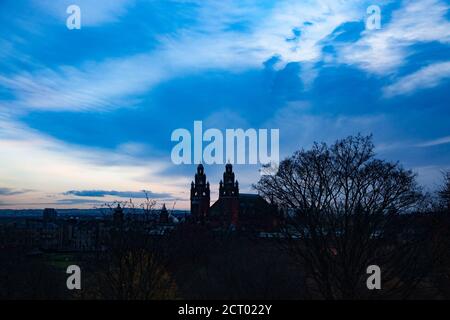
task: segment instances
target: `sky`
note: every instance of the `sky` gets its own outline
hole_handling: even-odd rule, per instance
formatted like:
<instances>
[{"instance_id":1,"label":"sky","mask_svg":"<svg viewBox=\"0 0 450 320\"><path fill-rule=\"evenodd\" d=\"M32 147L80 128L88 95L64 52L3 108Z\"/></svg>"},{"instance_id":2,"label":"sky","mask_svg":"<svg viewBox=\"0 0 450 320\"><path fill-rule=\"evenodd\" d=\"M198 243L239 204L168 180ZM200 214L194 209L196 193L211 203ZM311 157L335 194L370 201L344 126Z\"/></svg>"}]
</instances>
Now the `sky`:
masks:
<instances>
[{"instance_id":1,"label":"sky","mask_svg":"<svg viewBox=\"0 0 450 320\"><path fill-rule=\"evenodd\" d=\"M292 1L246 0L213 1L187 0L162 1L140 0L1 0L0 5L0 208L90 208L112 200L142 199L142 190L147 190L151 198L180 209L189 208L189 186L195 172L195 165L174 165L170 156L175 143L171 140L171 133L178 128L193 129L194 120L203 121L204 128L255 128L280 129L280 158L287 157L297 150L310 148L314 141L331 143L348 135L373 134L377 157L399 163L418 174L418 180L426 189L435 190L441 181L441 171L450 169L450 2L446 0L361 1L341 0ZM251 185L259 180L257 165L235 165L234 169L242 192L253 192ZM212 198L216 198L223 165L206 165L205 170L211 184ZM76 4L81 10L81 29L67 29L67 6ZM367 8L375 4L381 9L381 29L366 28Z\"/></svg>"}]
</instances>

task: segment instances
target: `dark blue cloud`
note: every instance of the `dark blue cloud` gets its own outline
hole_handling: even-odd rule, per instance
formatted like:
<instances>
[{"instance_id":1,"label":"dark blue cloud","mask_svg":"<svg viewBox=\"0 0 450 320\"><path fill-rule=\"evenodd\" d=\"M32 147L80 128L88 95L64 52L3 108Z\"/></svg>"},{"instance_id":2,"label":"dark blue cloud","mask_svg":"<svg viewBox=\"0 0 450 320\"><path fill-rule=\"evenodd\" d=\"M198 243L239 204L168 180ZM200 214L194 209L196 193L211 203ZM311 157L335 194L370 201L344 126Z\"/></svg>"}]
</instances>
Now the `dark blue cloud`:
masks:
<instances>
[{"instance_id":1,"label":"dark blue cloud","mask_svg":"<svg viewBox=\"0 0 450 320\"><path fill-rule=\"evenodd\" d=\"M7 196L13 195L17 195L27 193L31 191L33 190L26 189L22 189L20 190L8 188L2 187L0 187L0 195Z\"/></svg>"},{"instance_id":2,"label":"dark blue cloud","mask_svg":"<svg viewBox=\"0 0 450 320\"><path fill-rule=\"evenodd\" d=\"M53 204L64 205L71 205L90 204L103 204L104 202L99 200L83 199L59 199Z\"/></svg>"},{"instance_id":3,"label":"dark blue cloud","mask_svg":"<svg viewBox=\"0 0 450 320\"><path fill-rule=\"evenodd\" d=\"M142 191L121 191L109 190L111 191L103 190L72 190L64 193L64 195L71 195L81 197L99 197L112 196L124 198L146 198L147 196L150 198L171 198L172 196L167 193L156 193L149 191L146 192Z\"/></svg>"}]
</instances>

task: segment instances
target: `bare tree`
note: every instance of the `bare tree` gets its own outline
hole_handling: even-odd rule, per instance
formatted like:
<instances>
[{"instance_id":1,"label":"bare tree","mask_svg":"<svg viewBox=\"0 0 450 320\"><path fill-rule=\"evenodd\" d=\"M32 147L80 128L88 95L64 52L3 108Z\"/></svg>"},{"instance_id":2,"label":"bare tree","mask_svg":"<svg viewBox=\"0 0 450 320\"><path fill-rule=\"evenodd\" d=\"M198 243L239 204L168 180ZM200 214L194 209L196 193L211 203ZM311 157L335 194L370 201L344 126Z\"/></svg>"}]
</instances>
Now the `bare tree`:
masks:
<instances>
[{"instance_id":1,"label":"bare tree","mask_svg":"<svg viewBox=\"0 0 450 320\"><path fill-rule=\"evenodd\" d=\"M107 299L132 300L167 299L171 299L176 298L176 285L166 267L163 255L159 249L155 247L155 244L150 244L148 239L143 242L142 235L131 234L127 232L121 236L116 234L114 240L110 243L114 243L105 255L94 272L94 284L90 287L96 289L91 293L96 297ZM137 241L137 244L130 242Z\"/></svg>"},{"instance_id":2,"label":"bare tree","mask_svg":"<svg viewBox=\"0 0 450 320\"><path fill-rule=\"evenodd\" d=\"M439 193L440 198L443 205L447 210L448 211L450 211L450 171L444 173L444 182L442 187Z\"/></svg>"},{"instance_id":3,"label":"bare tree","mask_svg":"<svg viewBox=\"0 0 450 320\"><path fill-rule=\"evenodd\" d=\"M302 149L280 163L278 174L271 176L263 176L254 187L265 197L272 200L287 211L287 222L283 230L283 244L309 274L312 290L316 290L321 296L328 299L368 297L366 268L374 263L382 268L384 290L382 291L387 297L387 292L406 297L421 279L426 270L418 256L422 239L416 234L410 234L407 225L411 216L405 215L418 205L422 197L413 173L404 169L397 163L386 162L375 158L372 137L357 135L341 140L330 146L316 143L307 151Z\"/></svg>"},{"instance_id":4,"label":"bare tree","mask_svg":"<svg viewBox=\"0 0 450 320\"><path fill-rule=\"evenodd\" d=\"M95 266L90 271L91 290L86 293L85 297L90 298L129 300L172 299L176 297L177 288L167 267L168 261L167 252L168 252L166 236L153 232L156 224L154 219L156 202L149 199L147 193L144 202L136 206L132 200L107 204L111 214L120 204L120 209L124 211L124 219L118 222L116 221L109 226L103 243L106 250L100 255Z\"/></svg>"}]
</instances>

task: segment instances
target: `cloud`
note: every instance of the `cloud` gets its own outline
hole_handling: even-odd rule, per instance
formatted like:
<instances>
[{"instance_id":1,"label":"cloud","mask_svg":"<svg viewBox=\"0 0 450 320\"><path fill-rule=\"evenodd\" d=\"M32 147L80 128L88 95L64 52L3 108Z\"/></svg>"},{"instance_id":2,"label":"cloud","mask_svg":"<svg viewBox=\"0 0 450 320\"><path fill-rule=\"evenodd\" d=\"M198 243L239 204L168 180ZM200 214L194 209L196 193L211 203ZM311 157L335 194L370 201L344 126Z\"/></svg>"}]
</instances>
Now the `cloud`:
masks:
<instances>
[{"instance_id":1,"label":"cloud","mask_svg":"<svg viewBox=\"0 0 450 320\"><path fill-rule=\"evenodd\" d=\"M82 205L97 204L104 203L104 202L99 200L85 199L59 199L53 204L60 205L77 205L84 204Z\"/></svg>"},{"instance_id":2,"label":"cloud","mask_svg":"<svg viewBox=\"0 0 450 320\"><path fill-rule=\"evenodd\" d=\"M361 25L369 1L332 0L310 1L277 1L262 5L257 1L194 1L196 15L189 18L189 24L167 33L157 31L152 51L136 54L136 46L131 49L132 54L124 55L108 48L95 54L66 57L58 51L58 46L66 44L58 36L59 32L52 32L55 55L35 54L34 37L25 37L19 47L12 37L1 45L0 56L5 58L0 71L0 85L4 101L0 101L0 176L9 182L8 186L17 190L24 184L45 193L60 194L65 190L102 191L118 188L122 190L139 190L150 185L157 195L166 192L188 198L186 191L191 176L180 175L162 180L160 174L172 166L156 157L154 151L141 144L130 141L117 146L113 151L66 143L25 127L14 117L39 110L87 112L112 111L120 107L138 106L144 109L160 107L156 98L146 105L141 102L154 87L176 78L214 71L238 74L249 69L262 69L270 57L279 57L272 67L278 71L291 62L302 64L298 75L305 84L311 85L320 74L317 63L325 59L324 47L334 43L328 41L336 29L349 21ZM378 74L393 73L404 64L411 53L410 46L415 43L436 41L449 44L449 22L444 18L449 6L438 0L404 1L399 9L394 12L391 22L383 23L383 30L362 32L362 38L349 42L336 44L337 60L325 61L327 65L343 63L353 65L365 71ZM276 115L264 127L281 129L282 148L288 153L316 141L327 141L358 132L369 133L375 128L383 135L389 125L383 115L355 115L333 114L315 114L320 107L310 111L306 103L293 101L279 110L273 110ZM120 1L81 2L82 18L86 26L98 26L122 19L133 1ZM442 71L425 68L400 79L385 88L391 94L407 94L417 89L438 85L445 77ZM218 126L226 121L245 128L248 122L240 116L246 114L232 105L225 105L215 114L207 115L204 121L205 127ZM67 2L43 1L42 8L64 21L67 15L61 8ZM38 59L39 63L25 66L11 63L13 57L22 51L25 59ZM127 36L128 29L119 29L118 37ZM348 93L347 83L341 83L343 95ZM87 41L97 41L95 34L91 33ZM214 104L214 96L203 97ZM77 45L86 43L83 35ZM149 38L146 32L137 37ZM68 61L78 61L73 65L67 65ZM154 158L144 158L151 152ZM391 1L377 1L381 5ZM328 106L320 105L322 111ZM239 112L227 113L231 109Z\"/></svg>"},{"instance_id":3,"label":"cloud","mask_svg":"<svg viewBox=\"0 0 450 320\"><path fill-rule=\"evenodd\" d=\"M27 193L31 191L33 190L26 189L22 189L20 190L8 188L2 187L0 187L0 196L6 196L17 195Z\"/></svg>"},{"instance_id":4,"label":"cloud","mask_svg":"<svg viewBox=\"0 0 450 320\"><path fill-rule=\"evenodd\" d=\"M150 198L171 198L172 196L168 193L154 193L150 191L121 191L109 190L111 191L103 190L72 190L64 193L64 195L72 195L82 197L99 197L112 196L126 198L146 198L147 196Z\"/></svg>"},{"instance_id":5,"label":"cloud","mask_svg":"<svg viewBox=\"0 0 450 320\"><path fill-rule=\"evenodd\" d=\"M399 95L402 95L414 93L416 90L427 89L435 87L441 84L445 80L450 78L450 61L446 62L436 63L425 67L413 73L403 77L399 79L394 83L384 88L383 87L384 96L388 98Z\"/></svg>"},{"instance_id":6,"label":"cloud","mask_svg":"<svg viewBox=\"0 0 450 320\"><path fill-rule=\"evenodd\" d=\"M450 143L450 136L446 136L444 137L443 137L436 139L423 142L420 143L415 145L417 147L431 147L446 144Z\"/></svg>"},{"instance_id":7,"label":"cloud","mask_svg":"<svg viewBox=\"0 0 450 320\"><path fill-rule=\"evenodd\" d=\"M361 39L352 44L345 44L338 47L338 62L355 65L366 71L380 75L391 73L395 72L399 67L406 63L406 58L414 52L409 47L415 43L430 42L435 41L446 44L450 44L450 23L446 18L450 6L444 2L437 0L404 0L401 7L393 12L389 23L382 25L382 30L367 30L363 32ZM385 16L382 12L382 21Z\"/></svg>"},{"instance_id":8,"label":"cloud","mask_svg":"<svg viewBox=\"0 0 450 320\"><path fill-rule=\"evenodd\" d=\"M124 102L123 98L132 95L143 93L153 85L160 82L165 76L163 70L155 66L159 58L154 58L150 55L136 55L131 57L112 59L107 59L101 62L90 61L77 68L70 66L61 66L54 69L50 68L39 69L33 72L23 72L13 75L5 76L0 74L0 84L11 91L15 96L16 100L7 107L11 108L25 110L39 109L64 111L109 110L125 105L130 105L129 100Z\"/></svg>"},{"instance_id":9,"label":"cloud","mask_svg":"<svg viewBox=\"0 0 450 320\"><path fill-rule=\"evenodd\" d=\"M166 47L170 48L169 53L174 54L183 61L196 60L202 66L229 68L247 68L262 67L263 62L274 56L280 57L275 67L280 69L290 62L318 62L322 57L322 50L325 44L323 41L338 27L346 22L361 20L367 1L345 1L324 0L303 2L295 1L278 1L269 9L256 9L252 6L242 5L242 1L232 1L218 8L216 2L203 2L200 18L201 22L198 26L187 31L183 30L178 39L167 39ZM246 26L245 32L229 29L231 25L244 21ZM249 1L252 4L258 3Z\"/></svg>"},{"instance_id":10,"label":"cloud","mask_svg":"<svg viewBox=\"0 0 450 320\"><path fill-rule=\"evenodd\" d=\"M138 104L140 96L165 81L187 74L192 74L207 70L221 69L236 72L251 68L262 68L265 61L274 56L280 57L274 67L280 69L290 62L298 62L304 65L299 76L309 86L318 74L313 64L323 59L323 47L329 43L325 40L339 27L348 22L363 20L368 1L346 1L325 0L316 2L282 1L267 9L251 1L245 4L240 1L222 2L195 2L198 7L195 23L186 28L158 36L153 51L121 57L106 57L97 60L85 61L77 66L60 65L43 67L10 75L0 74L0 83L16 97L7 107L16 110L69 110L74 111L107 110ZM338 56L335 62L355 65L367 71L379 74L391 72L404 63L410 53L408 46L415 43L437 41L450 44L450 24L445 17L449 6L437 0L403 1L404 5L394 12L390 23L383 26L382 30L364 31L360 40L353 43L337 44ZM95 5L95 12L119 12L129 5L131 1L103 1ZM54 1L46 1L43 6L53 8ZM245 25L244 31L232 27L240 23ZM106 9L110 6L123 9ZM390 1L381 1L381 5Z\"/></svg>"},{"instance_id":11,"label":"cloud","mask_svg":"<svg viewBox=\"0 0 450 320\"><path fill-rule=\"evenodd\" d=\"M0 114L0 149L2 153L0 160L0 175L3 181L8 181L8 187L12 190L20 190L23 185L35 191L30 195L14 194L16 204L42 201L46 194L59 194L64 190L108 190L114 186L129 190L151 189L156 194L177 194L185 187L179 184L179 179L175 177L169 181L165 181L161 176L161 172L172 164L158 159L134 157L114 151L110 151L99 148L92 148L66 143L30 129Z\"/></svg>"},{"instance_id":12,"label":"cloud","mask_svg":"<svg viewBox=\"0 0 450 320\"><path fill-rule=\"evenodd\" d=\"M233 1L225 4L218 2L198 2L199 10L196 23L189 27L169 34L158 36L154 51L120 57L106 57L102 59L87 61L77 66L60 65L43 67L10 75L0 75L0 84L11 91L16 98L8 108L27 110L35 109L84 111L89 110L109 110L119 107L132 105L139 101L137 96L147 92L160 83L181 75L191 74L206 70L220 69L237 72L251 68L263 68L263 63L272 56L280 56L276 67L281 68L289 62L302 62L309 66L300 77L310 84L317 74L310 63L319 61L322 56L323 40L344 22L359 20L364 9L363 1L346 1L324 0L319 2L298 3L298 1L284 1L269 9L261 9L252 2L248 5L243 5L241 1ZM245 32L233 29L232 26L243 21L248 25ZM300 34L301 41L289 41L293 33ZM96 11L103 11L102 6L116 1L100 2ZM46 1L45 6L53 8L54 1ZM127 1L118 1L123 4Z\"/></svg>"}]
</instances>

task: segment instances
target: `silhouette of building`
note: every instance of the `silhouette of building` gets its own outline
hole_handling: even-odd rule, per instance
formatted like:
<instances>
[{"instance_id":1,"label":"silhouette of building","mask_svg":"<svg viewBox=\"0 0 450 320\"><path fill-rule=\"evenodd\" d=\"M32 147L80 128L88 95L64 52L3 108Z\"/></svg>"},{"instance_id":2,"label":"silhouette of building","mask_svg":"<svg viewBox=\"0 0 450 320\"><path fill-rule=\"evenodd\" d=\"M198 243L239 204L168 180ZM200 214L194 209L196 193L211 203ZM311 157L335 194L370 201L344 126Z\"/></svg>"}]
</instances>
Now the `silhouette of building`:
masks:
<instances>
[{"instance_id":1,"label":"silhouette of building","mask_svg":"<svg viewBox=\"0 0 450 320\"><path fill-rule=\"evenodd\" d=\"M239 186L238 181L235 181L235 175L232 168L232 164L227 164L225 167L225 171L223 175L223 180L220 181L219 186L219 199L214 204L211 208L212 216L219 220L220 224L224 227L228 227L232 229L237 229L239 226Z\"/></svg>"},{"instance_id":2,"label":"silhouette of building","mask_svg":"<svg viewBox=\"0 0 450 320\"><path fill-rule=\"evenodd\" d=\"M206 183L206 176L204 172L204 168L201 163L197 169L197 173L195 179L191 186L191 214L194 221L205 223L213 227L219 227L223 229L238 230L267 231L273 231L280 223L280 216L277 207L269 203L259 195L255 194L242 194L239 190L239 184L235 177L232 164L226 164L222 179L219 184L219 198L210 208L210 188L209 183Z\"/></svg>"},{"instance_id":3,"label":"silhouette of building","mask_svg":"<svg viewBox=\"0 0 450 320\"><path fill-rule=\"evenodd\" d=\"M168 224L170 222L169 219L169 213L166 207L165 203L164 203L160 212L159 219L159 223L164 224Z\"/></svg>"},{"instance_id":4,"label":"silhouette of building","mask_svg":"<svg viewBox=\"0 0 450 320\"><path fill-rule=\"evenodd\" d=\"M43 212L43 220L48 221L55 221L57 218L57 211L53 208L45 208Z\"/></svg>"},{"instance_id":5,"label":"silhouette of building","mask_svg":"<svg viewBox=\"0 0 450 320\"><path fill-rule=\"evenodd\" d=\"M197 168L197 172L195 175L195 181L196 182L192 181L191 186L190 198L191 204L191 212L192 218L196 221L204 222L209 210L210 206L210 186L206 179L206 176L204 172L204 168L202 164L199 164Z\"/></svg>"}]
</instances>

